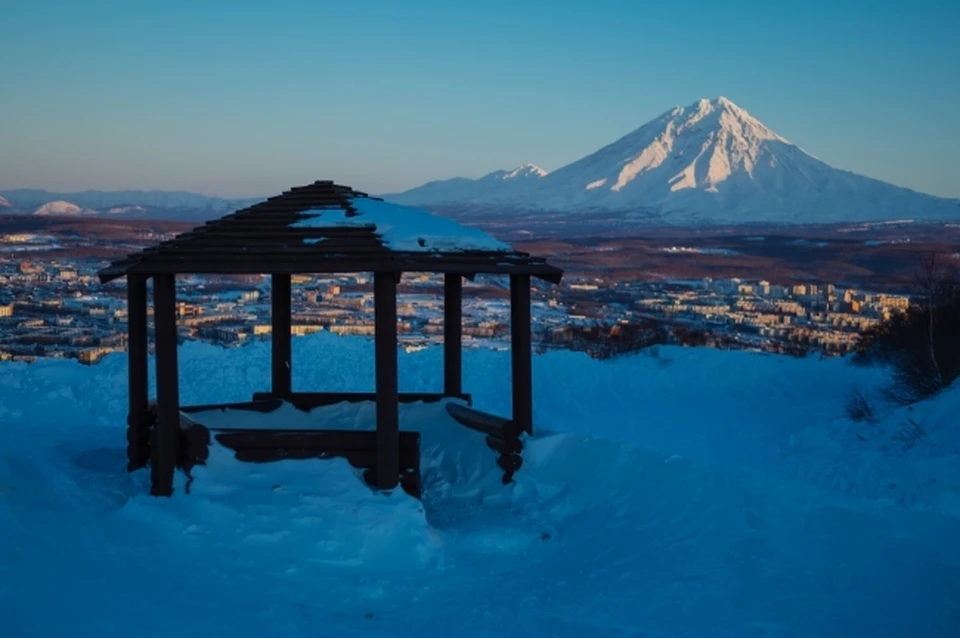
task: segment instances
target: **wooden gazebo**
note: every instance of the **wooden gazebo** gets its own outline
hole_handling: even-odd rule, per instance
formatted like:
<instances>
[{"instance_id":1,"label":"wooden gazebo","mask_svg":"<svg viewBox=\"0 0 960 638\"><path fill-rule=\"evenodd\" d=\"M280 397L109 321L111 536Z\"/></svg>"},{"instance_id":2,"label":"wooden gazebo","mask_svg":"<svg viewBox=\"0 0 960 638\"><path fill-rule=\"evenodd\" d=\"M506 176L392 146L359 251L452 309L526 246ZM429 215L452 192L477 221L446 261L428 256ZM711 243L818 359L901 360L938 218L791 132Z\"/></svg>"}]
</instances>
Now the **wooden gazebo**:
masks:
<instances>
[{"instance_id":1,"label":"wooden gazebo","mask_svg":"<svg viewBox=\"0 0 960 638\"><path fill-rule=\"evenodd\" d=\"M398 485L420 497L419 433L399 430L399 403L460 398L447 404L447 410L458 422L485 433L488 445L498 453L506 484L520 465L521 433L532 434L531 324L530 303L531 276L558 284L563 272L542 259L520 252L480 231L417 209L395 205L327 180L287 191L115 262L98 272L101 283L127 276L129 367L128 472L151 466L151 494L171 496L176 469L203 463L212 437L248 461L341 456L363 470L366 482L386 491ZM271 278L271 388L242 403L182 407L179 400L175 277L179 274L269 274ZM375 313L375 391L371 393L292 392L291 379L291 274L373 273ZM462 387L461 326L462 278L481 274L509 275L512 391L512 416L503 418L473 410ZM444 365L442 394L398 393L396 288L403 272L444 273ZM213 409L240 409L270 412L286 401L303 410L344 401L376 401L376 431L209 428L190 415ZM156 383L156 398L148 397L147 280L153 278Z\"/></svg>"}]
</instances>

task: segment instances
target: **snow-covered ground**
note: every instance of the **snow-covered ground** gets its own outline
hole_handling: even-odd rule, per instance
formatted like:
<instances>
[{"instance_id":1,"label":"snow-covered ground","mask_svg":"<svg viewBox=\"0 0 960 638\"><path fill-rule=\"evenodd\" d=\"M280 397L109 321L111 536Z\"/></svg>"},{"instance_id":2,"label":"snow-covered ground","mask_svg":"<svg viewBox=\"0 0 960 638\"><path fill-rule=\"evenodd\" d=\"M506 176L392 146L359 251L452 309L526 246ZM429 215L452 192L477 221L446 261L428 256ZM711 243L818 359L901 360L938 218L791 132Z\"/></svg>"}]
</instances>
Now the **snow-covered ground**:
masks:
<instances>
[{"instance_id":1,"label":"snow-covered ground","mask_svg":"<svg viewBox=\"0 0 960 638\"><path fill-rule=\"evenodd\" d=\"M886 378L881 370L855 367L840 359L819 360L705 349L662 348L616 361L598 362L579 353L553 352L534 358L536 431L515 484L506 488L481 435L457 426L438 404L404 406L401 424L423 431L424 499L372 493L343 460L243 464L215 446L207 466L195 470L189 495L180 476L172 499L147 497L147 472L125 474L126 360L113 354L91 368L66 360L0 364L0 625L3 637L50 636L474 636L815 637L960 636L960 387L914 408L879 409L876 424L853 424L843 412L847 393L856 386L874 401ZM184 403L244 400L269 381L269 343L230 349L190 342L181 347L181 392ZM372 342L320 333L294 341L294 389L369 390L373 385ZM509 353L473 349L465 353L465 385L478 408L508 415ZM401 390L438 390L442 353L432 348L400 356ZM325 408L309 415L340 427L370 423L372 405Z\"/></svg>"}]
</instances>

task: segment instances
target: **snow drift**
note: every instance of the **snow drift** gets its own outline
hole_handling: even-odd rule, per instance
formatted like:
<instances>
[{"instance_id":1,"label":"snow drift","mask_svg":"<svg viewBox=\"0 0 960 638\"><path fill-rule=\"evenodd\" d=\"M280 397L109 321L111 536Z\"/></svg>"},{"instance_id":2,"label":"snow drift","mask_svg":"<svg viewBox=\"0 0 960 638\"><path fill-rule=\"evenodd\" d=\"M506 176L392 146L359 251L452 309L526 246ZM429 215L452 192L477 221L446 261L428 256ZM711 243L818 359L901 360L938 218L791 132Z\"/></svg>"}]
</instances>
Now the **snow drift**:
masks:
<instances>
[{"instance_id":1,"label":"snow drift","mask_svg":"<svg viewBox=\"0 0 960 638\"><path fill-rule=\"evenodd\" d=\"M173 499L149 498L145 473L124 473L126 357L112 354L93 368L62 360L0 364L0 619L6 636L162 636L450 635L825 637L955 636L960 623L960 549L955 542L960 526L957 413L960 388L911 409L887 410L875 424L853 424L844 416L843 403L854 385L874 400L886 377L881 370L854 367L839 359L819 360L701 349L664 348L616 361L596 362L579 353L555 352L534 359L536 433L514 486L504 487L482 436L451 423L439 405L406 405L402 419L423 431L424 501L370 492L350 466L340 460L242 464L216 446L186 495L182 475ZM244 400L269 382L269 343L228 350L188 341L181 349L181 390L184 403ZM294 389L369 390L373 382L373 342L319 334L294 341ZM508 413L509 354L478 349L465 353L465 385L479 409ZM441 381L442 352L430 349L400 356L401 391L433 391ZM331 406L314 415L341 428L368 419L371 407Z\"/></svg>"},{"instance_id":2,"label":"snow drift","mask_svg":"<svg viewBox=\"0 0 960 638\"><path fill-rule=\"evenodd\" d=\"M939 220L960 218L960 200L934 197L829 166L776 133L726 97L702 99L689 106L677 106L629 134L587 156L550 173L541 171L519 182L491 178L503 171L475 180L459 178L436 182L386 197L400 203L420 205L466 204L564 212L621 211L670 222L727 223L759 222L796 223L864 221L903 218Z\"/></svg>"}]
</instances>

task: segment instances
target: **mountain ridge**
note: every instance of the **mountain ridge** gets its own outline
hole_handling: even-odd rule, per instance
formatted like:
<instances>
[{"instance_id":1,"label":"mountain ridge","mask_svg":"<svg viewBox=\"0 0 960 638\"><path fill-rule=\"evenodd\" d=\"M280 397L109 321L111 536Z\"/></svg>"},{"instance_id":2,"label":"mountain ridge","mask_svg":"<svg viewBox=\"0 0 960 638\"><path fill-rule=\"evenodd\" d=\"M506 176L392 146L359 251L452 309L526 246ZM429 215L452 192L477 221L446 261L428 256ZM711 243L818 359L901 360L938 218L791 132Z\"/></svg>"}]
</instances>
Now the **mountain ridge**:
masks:
<instances>
[{"instance_id":1,"label":"mountain ridge","mask_svg":"<svg viewBox=\"0 0 960 638\"><path fill-rule=\"evenodd\" d=\"M595 152L538 177L508 184L487 179L492 173L476 181L464 178L436 181L402 192L381 195L398 203L425 206L464 205L562 212L621 211L627 224L635 217L672 223L742 223L746 222L815 223L882 220L912 216L931 221L960 218L960 200L937 197L831 166L770 129L724 95L711 100L703 98L689 105L674 107Z\"/></svg>"},{"instance_id":2,"label":"mountain ridge","mask_svg":"<svg viewBox=\"0 0 960 638\"><path fill-rule=\"evenodd\" d=\"M537 224L601 224L615 227L760 223L826 223L871 222L905 219L921 221L960 221L960 199L938 197L831 166L763 124L725 96L674 107L601 148L550 172L530 163L508 170L495 170L475 179L463 177L434 180L403 192L377 194L396 203L418 206L455 217L465 213L473 219L502 219L509 214L520 223L528 212L537 218ZM60 214L132 219L207 221L267 198L226 198L185 191L144 190L55 192L38 189L0 189L0 214Z\"/></svg>"},{"instance_id":3,"label":"mountain ridge","mask_svg":"<svg viewBox=\"0 0 960 638\"><path fill-rule=\"evenodd\" d=\"M87 216L100 216L118 219L167 219L189 221L208 220L264 200L266 197L233 199L207 195L186 191L140 190L125 190L115 191L91 190L71 192L48 191L43 189L0 189L0 210L4 213L44 215Z\"/></svg>"}]
</instances>

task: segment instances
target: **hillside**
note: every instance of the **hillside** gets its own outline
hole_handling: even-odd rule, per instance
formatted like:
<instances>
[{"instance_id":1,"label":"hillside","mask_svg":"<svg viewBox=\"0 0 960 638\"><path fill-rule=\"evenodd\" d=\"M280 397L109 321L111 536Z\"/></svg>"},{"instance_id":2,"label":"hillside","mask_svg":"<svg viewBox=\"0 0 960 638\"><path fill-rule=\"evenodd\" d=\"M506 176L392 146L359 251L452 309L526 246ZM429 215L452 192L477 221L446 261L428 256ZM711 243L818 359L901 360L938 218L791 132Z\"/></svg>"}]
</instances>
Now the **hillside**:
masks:
<instances>
[{"instance_id":1,"label":"hillside","mask_svg":"<svg viewBox=\"0 0 960 638\"><path fill-rule=\"evenodd\" d=\"M401 411L401 427L423 431L424 502L372 493L349 466L340 460L241 464L215 445L207 466L196 470L189 495L182 475L172 500L147 497L145 470L128 476L125 470L126 359L114 354L92 368L61 360L0 365L0 616L7 636L186 636L447 635L479 636L814 637L954 637L960 620L960 545L958 389L911 409L883 409L875 425L848 422L843 407L849 388L859 385L873 401L885 377L881 370L852 367L841 359L802 359L703 349L664 348L620 360L599 362L569 351L534 357L536 436L528 442L516 484L505 488L482 436L451 423L439 405L412 405ZM244 399L269 383L269 343L228 350L187 341L180 351L181 397L186 404ZM294 387L335 391L370 389L373 342L319 334L294 340ZM478 350L465 352L464 381L478 408L502 413L509 407L509 352ZM436 348L399 356L402 391L435 390L443 354ZM328 427L364 427L372 413L331 406L310 414Z\"/></svg>"},{"instance_id":2,"label":"hillside","mask_svg":"<svg viewBox=\"0 0 960 638\"><path fill-rule=\"evenodd\" d=\"M434 182L405 192L385 195L394 202L418 205L480 205L503 209L552 211L556 213L618 211L624 224L647 222L692 223L824 223L897 219L947 220L960 219L960 200L939 198L831 167L774 132L729 99L721 97L674 108L596 152L557 169L520 182L505 183L485 177L479 180L458 179Z\"/></svg>"}]
</instances>

